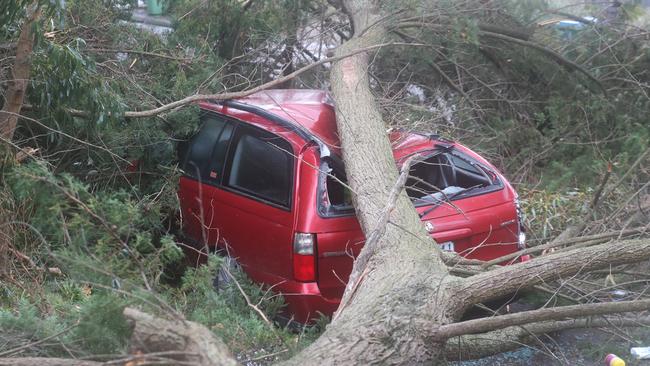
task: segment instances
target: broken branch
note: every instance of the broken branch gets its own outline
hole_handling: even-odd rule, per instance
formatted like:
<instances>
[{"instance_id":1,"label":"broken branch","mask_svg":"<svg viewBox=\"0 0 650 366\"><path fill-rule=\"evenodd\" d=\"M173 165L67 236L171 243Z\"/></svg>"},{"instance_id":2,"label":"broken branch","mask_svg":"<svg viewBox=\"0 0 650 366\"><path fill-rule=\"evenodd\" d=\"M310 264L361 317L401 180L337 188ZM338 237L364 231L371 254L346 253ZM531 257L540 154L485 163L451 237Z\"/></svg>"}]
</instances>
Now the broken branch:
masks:
<instances>
[{"instance_id":1,"label":"broken branch","mask_svg":"<svg viewBox=\"0 0 650 366\"><path fill-rule=\"evenodd\" d=\"M633 301L627 301L604 303L583 304L549 308L521 312L500 316L470 320L441 326L437 332L437 336L441 339L446 339L462 335L481 333L501 328L551 320L559 320L572 317L580 317L618 313L641 311L650 309L650 300L637 300Z\"/></svg>"}]
</instances>

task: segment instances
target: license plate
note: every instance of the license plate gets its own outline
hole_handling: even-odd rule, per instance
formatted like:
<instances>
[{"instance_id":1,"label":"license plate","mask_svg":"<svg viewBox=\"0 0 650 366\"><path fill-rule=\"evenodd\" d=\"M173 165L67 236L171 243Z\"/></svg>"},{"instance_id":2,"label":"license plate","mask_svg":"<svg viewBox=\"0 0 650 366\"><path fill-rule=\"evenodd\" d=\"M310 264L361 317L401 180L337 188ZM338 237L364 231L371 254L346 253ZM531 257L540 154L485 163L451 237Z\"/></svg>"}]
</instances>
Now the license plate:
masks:
<instances>
[{"instance_id":1,"label":"license plate","mask_svg":"<svg viewBox=\"0 0 650 366\"><path fill-rule=\"evenodd\" d=\"M446 241L448 242L439 243L440 247L443 251L455 251L454 243L451 241Z\"/></svg>"}]
</instances>

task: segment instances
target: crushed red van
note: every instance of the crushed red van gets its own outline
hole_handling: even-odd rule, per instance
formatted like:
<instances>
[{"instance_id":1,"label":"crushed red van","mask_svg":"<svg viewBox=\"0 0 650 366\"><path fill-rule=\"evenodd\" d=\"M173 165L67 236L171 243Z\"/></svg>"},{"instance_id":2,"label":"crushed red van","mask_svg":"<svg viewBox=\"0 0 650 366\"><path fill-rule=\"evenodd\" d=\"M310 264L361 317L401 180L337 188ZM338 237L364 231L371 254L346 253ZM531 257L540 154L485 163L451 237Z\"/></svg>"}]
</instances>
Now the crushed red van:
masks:
<instances>
[{"instance_id":1,"label":"crushed red van","mask_svg":"<svg viewBox=\"0 0 650 366\"><path fill-rule=\"evenodd\" d=\"M333 104L327 92L314 90L268 90L237 100L201 103L201 128L178 153L182 170L179 191L184 236L197 246L218 249L235 259L252 280L271 286L285 297L288 315L305 324L321 314L331 315L338 306L355 257L362 248L364 237L351 204L351 193L340 183L346 180L338 139ZM524 247L525 238L516 193L501 173L483 158L463 145L438 136L394 131L390 134L396 165L400 165L410 156L419 155L421 159L412 166L405 188L429 233L444 250L454 251L468 258L489 260L514 252Z\"/></svg>"}]
</instances>

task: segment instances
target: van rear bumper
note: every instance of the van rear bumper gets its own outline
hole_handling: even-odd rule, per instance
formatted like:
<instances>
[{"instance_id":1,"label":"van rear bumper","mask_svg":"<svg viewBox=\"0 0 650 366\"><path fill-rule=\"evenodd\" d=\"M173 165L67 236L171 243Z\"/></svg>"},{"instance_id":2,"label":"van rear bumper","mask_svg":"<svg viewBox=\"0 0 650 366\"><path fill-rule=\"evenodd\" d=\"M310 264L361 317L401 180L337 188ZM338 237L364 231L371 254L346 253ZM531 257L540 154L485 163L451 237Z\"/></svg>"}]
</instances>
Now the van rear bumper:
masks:
<instances>
[{"instance_id":1,"label":"van rear bumper","mask_svg":"<svg viewBox=\"0 0 650 366\"><path fill-rule=\"evenodd\" d=\"M305 283L293 281L287 281L274 287L274 290L282 294L287 304L284 315L299 323L308 324L319 318L321 315L331 316L336 310L340 303L340 298L327 298L322 295L316 282L311 282Z\"/></svg>"}]
</instances>

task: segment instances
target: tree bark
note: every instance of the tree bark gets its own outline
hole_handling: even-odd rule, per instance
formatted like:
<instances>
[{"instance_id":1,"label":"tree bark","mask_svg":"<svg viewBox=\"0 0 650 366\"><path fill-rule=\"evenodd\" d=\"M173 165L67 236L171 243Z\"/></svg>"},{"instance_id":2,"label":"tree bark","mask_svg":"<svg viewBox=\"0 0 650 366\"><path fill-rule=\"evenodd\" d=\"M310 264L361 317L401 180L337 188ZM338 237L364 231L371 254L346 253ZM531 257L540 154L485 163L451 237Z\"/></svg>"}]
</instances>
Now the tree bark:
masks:
<instances>
[{"instance_id":1,"label":"tree bark","mask_svg":"<svg viewBox=\"0 0 650 366\"><path fill-rule=\"evenodd\" d=\"M131 341L131 353L153 353L169 351L180 351L187 354L173 358L179 361L208 366L215 365L234 365L238 364L231 355L224 343L205 327L197 323L181 320L167 320L153 316L132 308L125 308L124 315L134 326Z\"/></svg>"},{"instance_id":2,"label":"tree bark","mask_svg":"<svg viewBox=\"0 0 650 366\"><path fill-rule=\"evenodd\" d=\"M8 81L8 85L2 110L0 110L0 136L5 140L12 141L27 88L29 83L31 64L30 58L32 53L35 35L33 32L33 28L40 16L41 10L36 3L31 7L31 12L22 26L18 41L16 45L16 51L15 62L12 71L12 79Z\"/></svg>"},{"instance_id":3,"label":"tree bark","mask_svg":"<svg viewBox=\"0 0 650 366\"><path fill-rule=\"evenodd\" d=\"M583 273L597 269L622 264L640 262L650 257L650 239L638 239L634 240L618 241L589 247L564 251L536 258L530 261L513 265L500 267L465 279L456 288L457 296L464 305L474 304L502 297L528 287L547 281L557 280L578 273Z\"/></svg>"}]
</instances>

